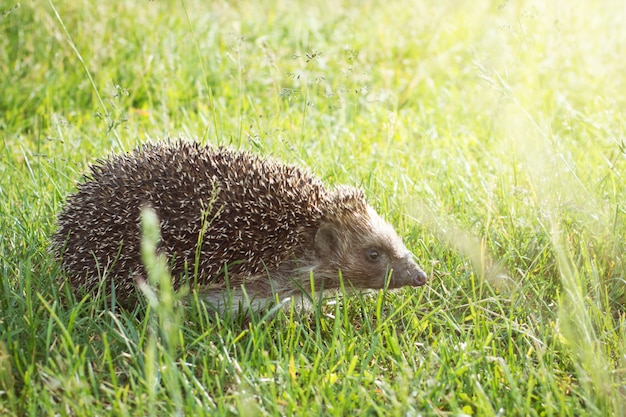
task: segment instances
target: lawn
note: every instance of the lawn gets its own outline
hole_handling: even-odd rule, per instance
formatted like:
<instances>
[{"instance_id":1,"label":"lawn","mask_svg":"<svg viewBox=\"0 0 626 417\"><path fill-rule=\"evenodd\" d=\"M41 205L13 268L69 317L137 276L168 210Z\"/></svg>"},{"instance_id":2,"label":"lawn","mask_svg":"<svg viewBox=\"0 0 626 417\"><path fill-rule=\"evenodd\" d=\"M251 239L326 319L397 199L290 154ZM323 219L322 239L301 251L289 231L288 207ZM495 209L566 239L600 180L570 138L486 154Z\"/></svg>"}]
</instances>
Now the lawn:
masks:
<instances>
[{"instance_id":1,"label":"lawn","mask_svg":"<svg viewBox=\"0 0 626 417\"><path fill-rule=\"evenodd\" d=\"M139 415L626 416L626 40L626 8L621 0L552 2L520 1L298 0L243 1L30 1L0 0L0 415L33 416ZM332 295L304 310L292 308L217 316L196 298L181 304L164 297L150 304L142 301L134 311L110 309L103 298L74 296L48 247L57 214L92 161L164 137L180 137L247 150L308 168L330 185L349 184L362 187L370 204L393 225L431 279L426 287L343 296Z\"/></svg>"}]
</instances>

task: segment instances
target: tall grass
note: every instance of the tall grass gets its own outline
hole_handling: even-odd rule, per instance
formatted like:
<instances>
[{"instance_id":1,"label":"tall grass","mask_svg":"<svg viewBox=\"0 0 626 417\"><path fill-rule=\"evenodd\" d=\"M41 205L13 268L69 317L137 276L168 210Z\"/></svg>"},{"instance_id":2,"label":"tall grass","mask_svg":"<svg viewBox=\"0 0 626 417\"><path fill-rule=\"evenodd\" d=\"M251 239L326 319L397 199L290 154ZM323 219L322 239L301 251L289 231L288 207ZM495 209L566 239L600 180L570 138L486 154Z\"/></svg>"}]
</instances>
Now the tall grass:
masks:
<instances>
[{"instance_id":1,"label":"tall grass","mask_svg":"<svg viewBox=\"0 0 626 417\"><path fill-rule=\"evenodd\" d=\"M599 7L589 0L547 4L532 1L422 2L405 1L227 2L19 2L0 1L0 307L0 415L149 415L160 414L278 415L535 415L539 416L626 415L626 268L624 263L626 219L625 64L619 52L626 50L625 9L619 0L607 0ZM167 289L167 279L132 311L120 311L98 297L76 298L47 248L56 213L90 161L160 137L180 135L251 150L311 168L329 184L350 183L363 187L372 205L394 225L431 277L428 287L332 298L303 311L293 308L218 317L197 299L182 305Z\"/></svg>"}]
</instances>

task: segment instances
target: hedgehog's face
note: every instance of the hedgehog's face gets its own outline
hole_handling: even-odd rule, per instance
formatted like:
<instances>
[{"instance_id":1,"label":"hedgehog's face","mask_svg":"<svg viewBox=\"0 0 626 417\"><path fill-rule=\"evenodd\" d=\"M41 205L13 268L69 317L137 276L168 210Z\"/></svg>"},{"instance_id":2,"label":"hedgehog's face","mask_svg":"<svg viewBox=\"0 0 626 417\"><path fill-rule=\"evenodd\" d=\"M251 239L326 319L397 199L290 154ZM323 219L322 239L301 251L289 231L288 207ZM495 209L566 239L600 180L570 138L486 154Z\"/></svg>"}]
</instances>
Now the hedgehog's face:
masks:
<instances>
[{"instance_id":1,"label":"hedgehog's face","mask_svg":"<svg viewBox=\"0 0 626 417\"><path fill-rule=\"evenodd\" d=\"M323 268L330 276L334 272L337 277L339 269L346 285L356 288L391 288L398 288L404 286L419 286L424 285L427 279L426 275L418 266L413 259L412 253L407 249L391 226L382 219L372 208L368 206L367 215L355 216L354 221L348 224L329 222L322 224L316 233L315 242L318 255ZM324 283L328 287L333 283Z\"/></svg>"}]
</instances>

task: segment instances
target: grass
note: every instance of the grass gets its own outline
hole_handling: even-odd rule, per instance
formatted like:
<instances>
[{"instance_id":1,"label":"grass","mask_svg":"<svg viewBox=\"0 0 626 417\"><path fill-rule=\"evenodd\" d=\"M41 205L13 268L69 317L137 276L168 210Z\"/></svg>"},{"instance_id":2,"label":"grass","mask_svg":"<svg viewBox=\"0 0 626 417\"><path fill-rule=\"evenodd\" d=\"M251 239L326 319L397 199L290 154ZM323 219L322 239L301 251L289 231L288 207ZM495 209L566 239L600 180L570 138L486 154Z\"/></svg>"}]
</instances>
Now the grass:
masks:
<instances>
[{"instance_id":1,"label":"grass","mask_svg":"<svg viewBox=\"0 0 626 417\"><path fill-rule=\"evenodd\" d=\"M0 361L0 415L433 415L626 416L626 267L624 263L626 223L626 98L624 7L619 0L606 0L600 9L590 0L546 4L529 0L492 2L329 1L213 2L194 1L22 2L4 0L0 2ZM363 187L372 205L391 221L432 278L426 288L331 299L304 312L289 309L243 317L237 314L216 318L198 301L181 307L170 298L149 298L133 312L107 310L102 299L75 299L47 249L56 214L90 161L152 139L180 135L251 150L311 168L329 184L350 183Z\"/></svg>"}]
</instances>

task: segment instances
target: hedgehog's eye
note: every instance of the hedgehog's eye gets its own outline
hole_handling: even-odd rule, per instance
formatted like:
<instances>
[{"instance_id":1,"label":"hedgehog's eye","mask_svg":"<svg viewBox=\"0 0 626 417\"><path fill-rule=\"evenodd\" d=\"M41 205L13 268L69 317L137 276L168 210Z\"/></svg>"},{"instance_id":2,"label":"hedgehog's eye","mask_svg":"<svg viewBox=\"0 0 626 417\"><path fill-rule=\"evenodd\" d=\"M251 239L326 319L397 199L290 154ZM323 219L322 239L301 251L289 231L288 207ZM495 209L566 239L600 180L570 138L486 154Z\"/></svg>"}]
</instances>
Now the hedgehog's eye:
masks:
<instances>
[{"instance_id":1,"label":"hedgehog's eye","mask_svg":"<svg viewBox=\"0 0 626 417\"><path fill-rule=\"evenodd\" d=\"M377 262L380 256L380 255L379 251L375 249L372 249L368 251L366 255L368 261L373 262Z\"/></svg>"}]
</instances>

